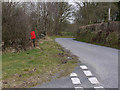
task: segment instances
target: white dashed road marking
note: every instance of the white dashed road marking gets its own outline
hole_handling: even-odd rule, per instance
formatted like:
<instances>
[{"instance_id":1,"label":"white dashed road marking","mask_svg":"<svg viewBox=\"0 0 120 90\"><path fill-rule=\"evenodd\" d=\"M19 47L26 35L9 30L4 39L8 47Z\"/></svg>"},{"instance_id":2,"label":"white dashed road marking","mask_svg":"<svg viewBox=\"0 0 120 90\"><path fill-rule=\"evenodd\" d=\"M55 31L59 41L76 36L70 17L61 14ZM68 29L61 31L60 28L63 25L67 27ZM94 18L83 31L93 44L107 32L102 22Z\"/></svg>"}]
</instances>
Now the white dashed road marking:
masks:
<instances>
[{"instance_id":1,"label":"white dashed road marking","mask_svg":"<svg viewBox=\"0 0 120 90\"><path fill-rule=\"evenodd\" d=\"M93 87L96 88L105 88L101 86L97 87Z\"/></svg>"},{"instance_id":2,"label":"white dashed road marking","mask_svg":"<svg viewBox=\"0 0 120 90\"><path fill-rule=\"evenodd\" d=\"M87 66L83 65L81 65L80 68L83 69L84 74L88 77L88 81L89 80L91 84L99 84L99 82L96 77L90 77L88 76L92 76L94 75L90 72L92 71L86 70L88 69ZM77 84L75 85L81 84L80 80L81 79L77 78L77 74L75 73L71 73L70 76L71 78L72 76L71 80L74 85ZM77 86L73 88L77 89L82 88L84 87L79 86ZM98 88L104 88L101 86L95 86L97 87L93 87L97 89ZM74 77L74 78L73 79L73 77Z\"/></svg>"},{"instance_id":3,"label":"white dashed road marking","mask_svg":"<svg viewBox=\"0 0 120 90\"><path fill-rule=\"evenodd\" d=\"M74 87L77 88L84 88L82 87Z\"/></svg>"},{"instance_id":4,"label":"white dashed road marking","mask_svg":"<svg viewBox=\"0 0 120 90\"><path fill-rule=\"evenodd\" d=\"M71 78L73 84L81 84L80 80L77 78Z\"/></svg>"},{"instance_id":5,"label":"white dashed road marking","mask_svg":"<svg viewBox=\"0 0 120 90\"><path fill-rule=\"evenodd\" d=\"M77 76L77 74L75 73L71 73L70 76Z\"/></svg>"},{"instance_id":6,"label":"white dashed road marking","mask_svg":"<svg viewBox=\"0 0 120 90\"><path fill-rule=\"evenodd\" d=\"M92 75L91 71L86 70L88 71L83 71L86 76L92 76Z\"/></svg>"},{"instance_id":7,"label":"white dashed road marking","mask_svg":"<svg viewBox=\"0 0 120 90\"><path fill-rule=\"evenodd\" d=\"M83 69L88 69L87 66L83 65L79 66Z\"/></svg>"},{"instance_id":8,"label":"white dashed road marking","mask_svg":"<svg viewBox=\"0 0 120 90\"><path fill-rule=\"evenodd\" d=\"M94 84L99 84L99 83L96 77L90 77L92 78L88 78L91 83Z\"/></svg>"}]
</instances>

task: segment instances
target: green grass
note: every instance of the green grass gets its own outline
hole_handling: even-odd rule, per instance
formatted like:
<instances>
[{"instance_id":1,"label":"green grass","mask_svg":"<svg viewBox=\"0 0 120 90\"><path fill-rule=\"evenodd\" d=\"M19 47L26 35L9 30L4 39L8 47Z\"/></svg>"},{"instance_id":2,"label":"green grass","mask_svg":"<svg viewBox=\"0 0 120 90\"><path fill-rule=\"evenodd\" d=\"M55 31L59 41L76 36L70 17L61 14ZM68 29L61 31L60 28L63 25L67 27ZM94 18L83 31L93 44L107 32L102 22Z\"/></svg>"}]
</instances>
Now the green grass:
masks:
<instances>
[{"instance_id":1,"label":"green grass","mask_svg":"<svg viewBox=\"0 0 120 90\"><path fill-rule=\"evenodd\" d=\"M55 73L59 73L61 77L62 76L65 76L70 74L76 65L76 58L71 59L73 60L67 60L69 61L65 64L63 64L62 65L61 60L66 60L67 57L65 56L60 57L59 53L69 54L67 52L63 52L61 46L56 43L53 39L49 38L48 39L43 41L44 42L39 44L40 49L36 48L35 48L31 50L17 53L11 53L3 54L2 57L2 78L4 82L7 82L7 84L3 84L3 87L8 87L6 88L15 87L19 88L27 87L31 87L44 82L52 80L51 79L51 77L55 75ZM62 69L65 72L61 72ZM26 83L26 84L23 83L27 82ZM41 77L43 78L38 78Z\"/></svg>"},{"instance_id":2,"label":"green grass","mask_svg":"<svg viewBox=\"0 0 120 90\"><path fill-rule=\"evenodd\" d=\"M75 32L62 32L62 35L65 36L75 36Z\"/></svg>"},{"instance_id":3,"label":"green grass","mask_svg":"<svg viewBox=\"0 0 120 90\"><path fill-rule=\"evenodd\" d=\"M51 36L52 39L59 38L74 38L74 36Z\"/></svg>"},{"instance_id":4,"label":"green grass","mask_svg":"<svg viewBox=\"0 0 120 90\"><path fill-rule=\"evenodd\" d=\"M116 43L117 44L112 44L112 45L108 43L103 44L105 43L103 42L91 42L90 40L83 38L79 38L81 39L74 39L74 40L83 42L90 43L96 45L104 46L113 48L120 49L119 45Z\"/></svg>"}]
</instances>

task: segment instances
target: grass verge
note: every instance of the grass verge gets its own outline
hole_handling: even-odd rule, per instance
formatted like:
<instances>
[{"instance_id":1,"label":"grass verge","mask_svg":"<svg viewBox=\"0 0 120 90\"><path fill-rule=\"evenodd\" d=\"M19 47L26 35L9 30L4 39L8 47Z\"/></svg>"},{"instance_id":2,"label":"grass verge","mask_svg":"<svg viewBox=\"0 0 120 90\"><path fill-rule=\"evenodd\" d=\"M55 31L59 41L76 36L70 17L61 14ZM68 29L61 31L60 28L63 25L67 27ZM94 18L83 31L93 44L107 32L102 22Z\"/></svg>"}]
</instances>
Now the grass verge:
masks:
<instances>
[{"instance_id":1,"label":"grass verge","mask_svg":"<svg viewBox=\"0 0 120 90\"><path fill-rule=\"evenodd\" d=\"M69 75L74 69L74 68L77 64L77 57L73 55L72 55L68 52L67 52L59 45L54 41L53 37L51 38L47 37L44 41L40 41L39 46L31 50L17 53L11 53L3 54L2 57L2 78L3 88L27 88L32 87L36 85L41 84L44 82L50 81L56 74L60 74L55 78L59 78L63 76ZM69 57L71 58L68 58Z\"/></svg>"},{"instance_id":2,"label":"grass verge","mask_svg":"<svg viewBox=\"0 0 120 90\"><path fill-rule=\"evenodd\" d=\"M104 46L117 49L120 49L119 45L115 44L114 46L109 44L105 44L101 42L102 43L92 42L88 41L90 40L80 39L74 39L74 40L83 42L92 44L97 45Z\"/></svg>"}]
</instances>

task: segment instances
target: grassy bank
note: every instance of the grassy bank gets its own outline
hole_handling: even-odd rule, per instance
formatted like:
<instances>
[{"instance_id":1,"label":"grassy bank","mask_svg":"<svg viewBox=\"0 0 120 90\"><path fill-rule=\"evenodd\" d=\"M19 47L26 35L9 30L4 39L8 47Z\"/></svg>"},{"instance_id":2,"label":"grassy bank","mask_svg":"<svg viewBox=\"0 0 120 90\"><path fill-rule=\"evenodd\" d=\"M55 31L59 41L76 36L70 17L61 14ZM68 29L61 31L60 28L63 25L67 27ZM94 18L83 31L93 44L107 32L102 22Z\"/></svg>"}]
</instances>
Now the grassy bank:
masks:
<instances>
[{"instance_id":1,"label":"grassy bank","mask_svg":"<svg viewBox=\"0 0 120 90\"><path fill-rule=\"evenodd\" d=\"M118 26L120 26L120 23L118 22L107 22L109 23L104 23L89 25L83 26L78 29L76 35L76 40L89 43L99 45L110 47L118 49L120 49L120 47L119 42L120 38L118 30Z\"/></svg>"},{"instance_id":2,"label":"grassy bank","mask_svg":"<svg viewBox=\"0 0 120 90\"><path fill-rule=\"evenodd\" d=\"M3 87L12 88L17 88L32 87L36 85L41 84L44 82L51 81L49 80L53 79L53 76L55 76L55 78L59 78L63 76L69 75L73 70L76 65L77 59L77 57L72 55L68 52L67 52L61 48L61 46L56 43L53 39L53 37L51 38L46 37L48 38L43 41L40 41L39 46L31 50L23 52L16 53L12 53L4 54L2 56L2 65ZM72 57L70 58L68 60L68 57ZM57 76L54 75L58 74L57 75Z\"/></svg>"},{"instance_id":3,"label":"grassy bank","mask_svg":"<svg viewBox=\"0 0 120 90\"><path fill-rule=\"evenodd\" d=\"M73 39L79 41L93 44L98 45L109 47L113 48L120 49L118 42L118 34L117 33L115 34L116 33L111 34L108 38L103 37L106 35L101 36L103 35L99 36L98 36L93 33L88 34L87 32L87 34L83 36L81 35L80 34L79 38Z\"/></svg>"}]
</instances>

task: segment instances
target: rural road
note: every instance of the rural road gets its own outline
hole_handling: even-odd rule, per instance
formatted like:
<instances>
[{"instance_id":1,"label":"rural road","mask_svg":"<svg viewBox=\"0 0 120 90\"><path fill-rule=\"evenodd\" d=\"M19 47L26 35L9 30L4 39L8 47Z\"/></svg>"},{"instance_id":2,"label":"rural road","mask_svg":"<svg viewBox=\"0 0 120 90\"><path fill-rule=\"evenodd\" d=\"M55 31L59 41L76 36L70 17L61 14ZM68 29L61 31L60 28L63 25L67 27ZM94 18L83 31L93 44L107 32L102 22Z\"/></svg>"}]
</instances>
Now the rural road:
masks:
<instances>
[{"instance_id":1,"label":"rural road","mask_svg":"<svg viewBox=\"0 0 120 90\"><path fill-rule=\"evenodd\" d=\"M116 49L114 49L107 47L100 46L86 43L73 40L72 38L57 38L56 41L57 42L65 48L69 49L72 53L78 56L80 61L85 64L89 67L92 72L93 70L93 72L105 88L118 88L118 50Z\"/></svg>"},{"instance_id":2,"label":"rural road","mask_svg":"<svg viewBox=\"0 0 120 90\"><path fill-rule=\"evenodd\" d=\"M95 45L86 43L73 40L73 38L56 38L55 41L60 44L60 45L66 49L70 50L74 55L78 56L79 60L80 60L80 64L84 65L88 66L87 67L98 80L100 84L98 85L102 85L105 88L118 88L118 50L116 49L111 48L102 46ZM71 79L70 76L66 76L68 77L64 77L57 80L52 80L51 82L45 83L41 85L36 86L36 88L71 88L75 87L72 83L70 79ZM79 65L75 68L74 72L77 73L78 76L77 76L80 80L81 81L81 85L85 88L91 88L95 86L89 82L88 77L86 77Z\"/></svg>"}]
</instances>

